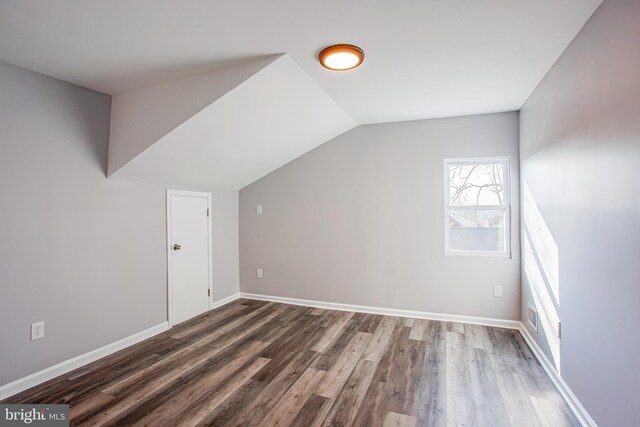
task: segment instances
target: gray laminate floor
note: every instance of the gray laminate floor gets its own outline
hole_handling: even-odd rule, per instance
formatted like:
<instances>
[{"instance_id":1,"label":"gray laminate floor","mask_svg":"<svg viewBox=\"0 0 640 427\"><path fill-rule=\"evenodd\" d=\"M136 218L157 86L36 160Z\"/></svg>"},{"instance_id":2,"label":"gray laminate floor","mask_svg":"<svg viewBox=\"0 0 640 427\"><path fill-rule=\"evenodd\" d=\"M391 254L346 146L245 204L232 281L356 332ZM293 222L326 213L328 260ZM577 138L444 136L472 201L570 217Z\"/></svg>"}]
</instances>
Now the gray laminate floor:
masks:
<instances>
[{"instance_id":1,"label":"gray laminate floor","mask_svg":"<svg viewBox=\"0 0 640 427\"><path fill-rule=\"evenodd\" d=\"M573 426L579 424L517 331L471 325L328 310L249 300L239 300L179 325L160 335L8 399L6 403L70 403L72 425L245 426L444 426Z\"/></svg>"}]
</instances>

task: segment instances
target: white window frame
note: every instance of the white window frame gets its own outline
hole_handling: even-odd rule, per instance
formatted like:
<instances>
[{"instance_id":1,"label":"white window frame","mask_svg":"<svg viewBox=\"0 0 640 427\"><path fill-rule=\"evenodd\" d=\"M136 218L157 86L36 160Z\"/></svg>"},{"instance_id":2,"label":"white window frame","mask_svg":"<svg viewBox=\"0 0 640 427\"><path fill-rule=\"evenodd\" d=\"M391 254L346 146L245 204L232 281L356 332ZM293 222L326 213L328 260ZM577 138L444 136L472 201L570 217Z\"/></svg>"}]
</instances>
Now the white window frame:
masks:
<instances>
[{"instance_id":1,"label":"white window frame","mask_svg":"<svg viewBox=\"0 0 640 427\"><path fill-rule=\"evenodd\" d=\"M510 157L506 156L504 157L462 158L450 159L444 159L444 212L445 256L481 256L490 257L511 258L511 192ZM449 210L504 210L505 242L505 251L459 251L450 249L449 234ZM503 163L503 191L504 205L470 206L450 206L450 195L449 166L462 165L493 164L491 163Z\"/></svg>"}]
</instances>

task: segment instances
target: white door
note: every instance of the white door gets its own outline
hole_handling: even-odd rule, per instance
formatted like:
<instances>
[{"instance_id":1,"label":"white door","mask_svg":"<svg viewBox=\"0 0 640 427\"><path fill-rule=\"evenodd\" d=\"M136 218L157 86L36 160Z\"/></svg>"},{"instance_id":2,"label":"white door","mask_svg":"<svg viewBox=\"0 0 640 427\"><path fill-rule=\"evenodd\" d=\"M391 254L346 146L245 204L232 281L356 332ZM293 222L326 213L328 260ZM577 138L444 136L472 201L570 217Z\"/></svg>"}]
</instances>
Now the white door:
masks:
<instances>
[{"instance_id":1,"label":"white door","mask_svg":"<svg viewBox=\"0 0 640 427\"><path fill-rule=\"evenodd\" d=\"M182 322L209 310L211 274L211 259L210 194L204 193L168 190L167 194L169 261L169 320L172 325Z\"/></svg>"}]
</instances>

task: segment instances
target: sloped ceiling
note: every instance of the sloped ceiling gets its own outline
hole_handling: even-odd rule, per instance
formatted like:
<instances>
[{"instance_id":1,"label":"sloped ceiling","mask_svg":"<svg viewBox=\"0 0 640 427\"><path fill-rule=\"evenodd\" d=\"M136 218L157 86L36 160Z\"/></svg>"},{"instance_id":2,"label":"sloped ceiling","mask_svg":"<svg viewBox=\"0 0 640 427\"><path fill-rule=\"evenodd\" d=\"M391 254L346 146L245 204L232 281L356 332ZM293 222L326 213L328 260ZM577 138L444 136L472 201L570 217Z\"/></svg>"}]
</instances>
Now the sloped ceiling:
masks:
<instances>
[{"instance_id":1,"label":"sloped ceiling","mask_svg":"<svg viewBox=\"0 0 640 427\"><path fill-rule=\"evenodd\" d=\"M0 5L0 59L54 77L111 94L238 64L247 58L286 52L352 117L361 124L518 110L595 10L603 0L327 0L317 1L285 0L134 0L87 1L83 0L1 0ZM366 51L366 59L361 67L348 73L332 73L319 66L317 55L322 48L334 43L354 43Z\"/></svg>"},{"instance_id":2,"label":"sloped ceiling","mask_svg":"<svg viewBox=\"0 0 640 427\"><path fill-rule=\"evenodd\" d=\"M109 158L109 174L117 177L148 180L190 186L204 186L223 189L240 189L317 146L356 126L355 121L338 106L289 56L285 54L247 64L115 95L112 106L112 131Z\"/></svg>"},{"instance_id":3,"label":"sloped ceiling","mask_svg":"<svg viewBox=\"0 0 640 427\"><path fill-rule=\"evenodd\" d=\"M234 67L174 80L165 83L117 94L112 97L112 105L108 169L108 176L112 174L177 127L255 74L278 58L276 55L269 58Z\"/></svg>"}]
</instances>

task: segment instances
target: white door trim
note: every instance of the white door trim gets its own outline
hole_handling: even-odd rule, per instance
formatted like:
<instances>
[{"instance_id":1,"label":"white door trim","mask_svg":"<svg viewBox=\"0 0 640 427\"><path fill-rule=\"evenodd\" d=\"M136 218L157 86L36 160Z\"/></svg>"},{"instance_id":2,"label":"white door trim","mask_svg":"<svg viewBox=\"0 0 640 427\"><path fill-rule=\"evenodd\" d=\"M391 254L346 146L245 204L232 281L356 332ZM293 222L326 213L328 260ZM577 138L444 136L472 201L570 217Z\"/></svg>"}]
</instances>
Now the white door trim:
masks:
<instances>
[{"instance_id":1,"label":"white door trim","mask_svg":"<svg viewBox=\"0 0 640 427\"><path fill-rule=\"evenodd\" d=\"M209 291L208 304L209 311L212 309L212 303L214 295L213 288L213 278L212 271L213 267L212 256L212 220L213 216L212 209L212 198L211 193L190 191L167 189L166 196L166 208L167 230L166 238L167 248L167 319L169 327L173 327L172 287L171 278L172 252L171 207L171 196L199 197L207 199L207 207L209 214L207 219L208 275L208 287Z\"/></svg>"}]
</instances>

